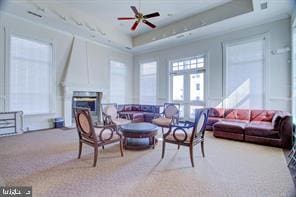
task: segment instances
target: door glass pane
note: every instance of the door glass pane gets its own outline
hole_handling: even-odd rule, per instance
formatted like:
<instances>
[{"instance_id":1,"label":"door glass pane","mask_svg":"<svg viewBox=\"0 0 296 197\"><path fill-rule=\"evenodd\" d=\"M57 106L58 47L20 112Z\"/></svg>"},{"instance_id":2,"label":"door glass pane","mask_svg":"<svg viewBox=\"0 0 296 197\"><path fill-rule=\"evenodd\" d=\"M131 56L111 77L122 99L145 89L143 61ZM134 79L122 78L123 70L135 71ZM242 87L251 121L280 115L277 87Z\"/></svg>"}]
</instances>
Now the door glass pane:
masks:
<instances>
[{"instance_id":1,"label":"door glass pane","mask_svg":"<svg viewBox=\"0 0 296 197\"><path fill-rule=\"evenodd\" d=\"M190 74L190 100L193 101L203 101L204 99L204 73L199 73L197 74Z\"/></svg>"},{"instance_id":2,"label":"door glass pane","mask_svg":"<svg viewBox=\"0 0 296 197\"><path fill-rule=\"evenodd\" d=\"M180 110L179 114L180 118L184 118L184 105L180 105Z\"/></svg>"},{"instance_id":3,"label":"door glass pane","mask_svg":"<svg viewBox=\"0 0 296 197\"><path fill-rule=\"evenodd\" d=\"M184 98L184 92L183 87L184 79L184 75L176 75L174 76L173 77L173 100L183 100Z\"/></svg>"},{"instance_id":4,"label":"door glass pane","mask_svg":"<svg viewBox=\"0 0 296 197\"><path fill-rule=\"evenodd\" d=\"M202 106L190 106L190 119L194 119L195 117L195 111L196 109L200 109L204 107Z\"/></svg>"}]
</instances>

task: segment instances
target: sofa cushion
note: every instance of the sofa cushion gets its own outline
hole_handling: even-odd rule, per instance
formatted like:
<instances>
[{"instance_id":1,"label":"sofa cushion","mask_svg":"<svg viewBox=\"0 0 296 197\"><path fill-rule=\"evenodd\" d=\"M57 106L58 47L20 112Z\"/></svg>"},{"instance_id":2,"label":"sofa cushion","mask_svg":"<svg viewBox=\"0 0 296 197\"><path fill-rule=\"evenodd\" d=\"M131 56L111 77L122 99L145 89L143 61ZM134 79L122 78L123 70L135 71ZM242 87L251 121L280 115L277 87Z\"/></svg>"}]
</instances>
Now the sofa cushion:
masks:
<instances>
[{"instance_id":1,"label":"sofa cushion","mask_svg":"<svg viewBox=\"0 0 296 197\"><path fill-rule=\"evenodd\" d=\"M124 107L124 111L132 111L132 105L125 105Z\"/></svg>"},{"instance_id":2,"label":"sofa cushion","mask_svg":"<svg viewBox=\"0 0 296 197\"><path fill-rule=\"evenodd\" d=\"M146 112L153 112L153 110L152 106L148 105L141 105L141 111Z\"/></svg>"},{"instance_id":3,"label":"sofa cushion","mask_svg":"<svg viewBox=\"0 0 296 197\"><path fill-rule=\"evenodd\" d=\"M251 121L259 121L272 122L273 116L274 118L275 111L271 110L252 110L251 113Z\"/></svg>"},{"instance_id":4,"label":"sofa cushion","mask_svg":"<svg viewBox=\"0 0 296 197\"><path fill-rule=\"evenodd\" d=\"M120 112L120 115L124 115L122 116L126 115L132 120L138 118L143 118L144 117L144 113L143 112L135 111L126 111L124 112Z\"/></svg>"},{"instance_id":5,"label":"sofa cushion","mask_svg":"<svg viewBox=\"0 0 296 197\"><path fill-rule=\"evenodd\" d=\"M222 120L223 120L223 118L213 117L208 117L207 124L207 125L212 126L216 123Z\"/></svg>"},{"instance_id":6,"label":"sofa cushion","mask_svg":"<svg viewBox=\"0 0 296 197\"><path fill-rule=\"evenodd\" d=\"M221 108L210 108L209 113L209 117L216 117L223 118L224 116L225 109Z\"/></svg>"},{"instance_id":7,"label":"sofa cushion","mask_svg":"<svg viewBox=\"0 0 296 197\"><path fill-rule=\"evenodd\" d=\"M250 119L250 110L244 109L226 109L224 115L225 119L232 119L245 120L249 121Z\"/></svg>"},{"instance_id":8,"label":"sofa cushion","mask_svg":"<svg viewBox=\"0 0 296 197\"><path fill-rule=\"evenodd\" d=\"M248 123L247 121L237 121L223 120L218 122L213 125L213 130L216 131L221 131L233 133L238 133L243 134L244 132L245 127L249 124Z\"/></svg>"},{"instance_id":9,"label":"sofa cushion","mask_svg":"<svg viewBox=\"0 0 296 197\"><path fill-rule=\"evenodd\" d=\"M132 111L140 111L140 105L132 105Z\"/></svg>"},{"instance_id":10,"label":"sofa cushion","mask_svg":"<svg viewBox=\"0 0 296 197\"><path fill-rule=\"evenodd\" d=\"M275 138L279 138L279 132L274 130L274 128L271 122L259 121L251 121L245 128L245 135L256 136L264 137Z\"/></svg>"}]
</instances>

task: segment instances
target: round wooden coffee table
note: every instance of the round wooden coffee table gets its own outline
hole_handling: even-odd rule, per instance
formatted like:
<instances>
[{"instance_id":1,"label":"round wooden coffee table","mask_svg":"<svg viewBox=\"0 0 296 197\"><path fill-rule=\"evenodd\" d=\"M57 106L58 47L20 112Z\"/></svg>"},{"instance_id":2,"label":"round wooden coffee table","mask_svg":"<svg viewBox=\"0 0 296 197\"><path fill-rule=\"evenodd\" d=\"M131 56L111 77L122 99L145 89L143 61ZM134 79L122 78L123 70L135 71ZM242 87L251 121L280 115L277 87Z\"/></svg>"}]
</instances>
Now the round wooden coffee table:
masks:
<instances>
[{"instance_id":1,"label":"round wooden coffee table","mask_svg":"<svg viewBox=\"0 0 296 197\"><path fill-rule=\"evenodd\" d=\"M131 123L124 125L120 126L120 129L124 137L124 145L125 149L130 149L135 150L146 149L152 147L153 147L154 149L156 140L155 137L157 134L158 128L156 125L149 123Z\"/></svg>"}]
</instances>

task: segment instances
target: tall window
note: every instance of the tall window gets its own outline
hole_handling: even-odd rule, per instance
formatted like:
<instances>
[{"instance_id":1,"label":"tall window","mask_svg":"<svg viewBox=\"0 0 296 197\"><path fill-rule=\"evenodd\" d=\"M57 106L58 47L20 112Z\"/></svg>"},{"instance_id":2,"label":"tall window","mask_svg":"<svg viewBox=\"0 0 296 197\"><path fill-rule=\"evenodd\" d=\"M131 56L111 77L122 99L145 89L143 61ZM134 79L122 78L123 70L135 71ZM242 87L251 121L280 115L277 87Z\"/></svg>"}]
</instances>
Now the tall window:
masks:
<instances>
[{"instance_id":1,"label":"tall window","mask_svg":"<svg viewBox=\"0 0 296 197\"><path fill-rule=\"evenodd\" d=\"M180 112L180 116L186 119L193 119L195 115L195 109L205 107L205 68L206 60L205 56L199 56L197 57L187 58L170 62L170 93L171 101L180 103L181 105Z\"/></svg>"},{"instance_id":2,"label":"tall window","mask_svg":"<svg viewBox=\"0 0 296 197\"><path fill-rule=\"evenodd\" d=\"M12 111L22 110L26 114L39 114L52 112L51 104L52 98L51 94L53 85L52 72L52 45L49 43L45 43L34 40L30 40L14 36L10 36L10 51L9 82L9 110Z\"/></svg>"},{"instance_id":3,"label":"tall window","mask_svg":"<svg viewBox=\"0 0 296 197\"><path fill-rule=\"evenodd\" d=\"M155 61L151 62L140 64L140 94L139 99L141 104L155 104L156 102L156 94L157 74L157 63L158 62Z\"/></svg>"},{"instance_id":4,"label":"tall window","mask_svg":"<svg viewBox=\"0 0 296 197\"><path fill-rule=\"evenodd\" d=\"M111 84L110 91L110 101L113 102L121 104L124 104L126 99L126 88L127 74L127 70L126 65L120 62L115 61L111 61L110 64L110 86Z\"/></svg>"},{"instance_id":5,"label":"tall window","mask_svg":"<svg viewBox=\"0 0 296 197\"><path fill-rule=\"evenodd\" d=\"M262 37L252 38L238 42L226 44L225 49L226 58L225 79L225 101L224 105L228 108L257 108L261 109L264 108L264 100L265 94L264 87L264 83L265 75L264 77L265 55L265 39L262 35Z\"/></svg>"}]
</instances>

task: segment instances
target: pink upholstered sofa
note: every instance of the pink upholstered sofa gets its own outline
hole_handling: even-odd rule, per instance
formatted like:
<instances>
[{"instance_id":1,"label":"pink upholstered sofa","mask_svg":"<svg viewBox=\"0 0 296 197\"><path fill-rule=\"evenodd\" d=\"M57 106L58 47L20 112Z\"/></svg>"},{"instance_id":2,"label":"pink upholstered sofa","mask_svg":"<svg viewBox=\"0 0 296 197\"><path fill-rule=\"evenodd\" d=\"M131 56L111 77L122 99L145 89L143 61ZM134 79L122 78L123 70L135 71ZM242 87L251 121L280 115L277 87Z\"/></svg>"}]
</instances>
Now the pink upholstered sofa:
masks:
<instances>
[{"instance_id":1,"label":"pink upholstered sofa","mask_svg":"<svg viewBox=\"0 0 296 197\"><path fill-rule=\"evenodd\" d=\"M273 110L259 110L237 109L210 108L208 121L207 124L207 130L212 130L215 137L225 138L230 139L242 141L252 142L254 143L290 149L292 145L292 131L293 129L292 118L290 114L286 112Z\"/></svg>"}]
</instances>

